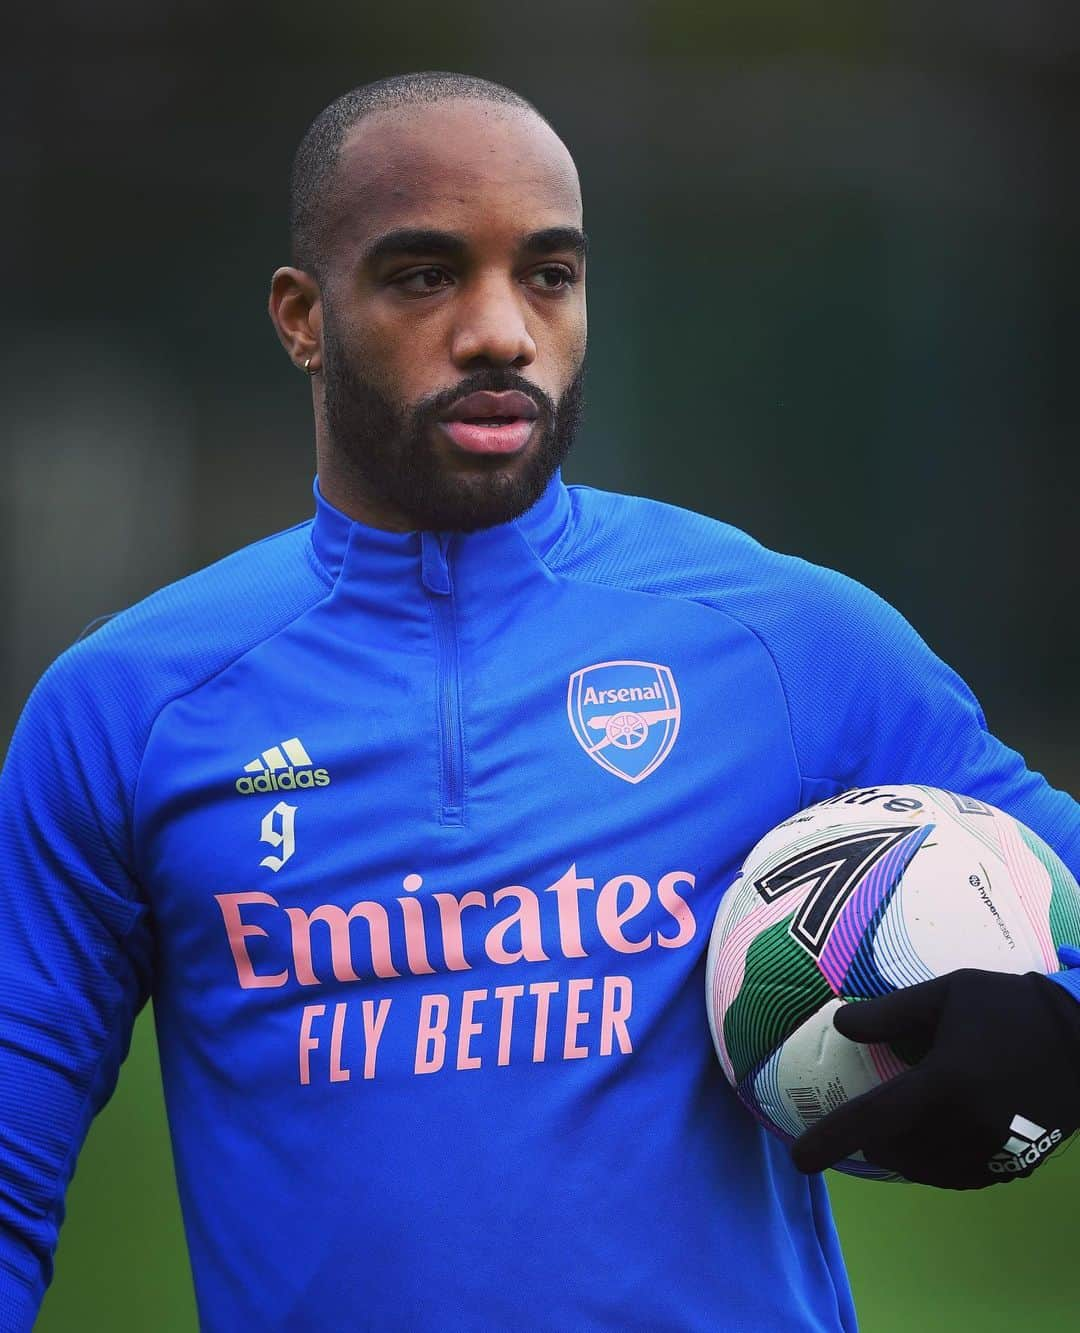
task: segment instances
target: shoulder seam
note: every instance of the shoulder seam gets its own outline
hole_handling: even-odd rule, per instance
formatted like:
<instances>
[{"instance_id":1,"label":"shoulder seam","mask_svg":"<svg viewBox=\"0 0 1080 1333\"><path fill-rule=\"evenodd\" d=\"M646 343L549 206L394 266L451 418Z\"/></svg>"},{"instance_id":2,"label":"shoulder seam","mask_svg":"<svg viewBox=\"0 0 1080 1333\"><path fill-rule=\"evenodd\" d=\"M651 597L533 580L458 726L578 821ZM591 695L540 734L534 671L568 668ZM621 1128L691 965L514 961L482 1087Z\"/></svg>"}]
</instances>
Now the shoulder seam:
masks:
<instances>
[{"instance_id":1,"label":"shoulder seam","mask_svg":"<svg viewBox=\"0 0 1080 1333\"><path fill-rule=\"evenodd\" d=\"M788 728L797 771L801 783L812 782L834 782L839 780L832 776L817 776L803 773L795 736L790 700L779 664L772 650L763 635L752 625L728 609L717 605L707 598L690 597L685 599L694 603L716 611L740 625L759 642L771 662L784 699L788 720Z\"/></svg>"},{"instance_id":2,"label":"shoulder seam","mask_svg":"<svg viewBox=\"0 0 1080 1333\"><path fill-rule=\"evenodd\" d=\"M250 653L283 633L327 598L333 588L305 605L271 632L238 652L209 674L165 699L155 711L150 721L141 747L138 769L131 793L129 827L129 855L133 872L137 869L135 834L136 811L144 761L153 733L165 711L173 704L197 692L234 666Z\"/></svg>"},{"instance_id":3,"label":"shoulder seam","mask_svg":"<svg viewBox=\"0 0 1080 1333\"><path fill-rule=\"evenodd\" d=\"M702 597L680 596L645 587L637 588L622 588L623 591L638 592L670 601L690 603L724 616L738 625L761 645L773 668L784 701L789 736L796 773L801 787L805 782L836 782L834 777L816 777L803 773L795 738L790 701L779 665L770 647L758 630L730 610ZM551 570L553 574L568 580L584 583L597 587L622 586L608 584L563 571Z\"/></svg>"},{"instance_id":4,"label":"shoulder seam","mask_svg":"<svg viewBox=\"0 0 1080 1333\"><path fill-rule=\"evenodd\" d=\"M304 552L305 560L322 581L330 588L334 587L335 579L319 558L309 531L304 542ZM291 535L303 529L311 529L314 521L310 518L301 521L286 529L268 535L251 544L257 546Z\"/></svg>"},{"instance_id":5,"label":"shoulder seam","mask_svg":"<svg viewBox=\"0 0 1080 1333\"><path fill-rule=\"evenodd\" d=\"M320 559L310 535L305 543L305 558L315 573L326 585L330 591L335 585L335 579Z\"/></svg>"}]
</instances>

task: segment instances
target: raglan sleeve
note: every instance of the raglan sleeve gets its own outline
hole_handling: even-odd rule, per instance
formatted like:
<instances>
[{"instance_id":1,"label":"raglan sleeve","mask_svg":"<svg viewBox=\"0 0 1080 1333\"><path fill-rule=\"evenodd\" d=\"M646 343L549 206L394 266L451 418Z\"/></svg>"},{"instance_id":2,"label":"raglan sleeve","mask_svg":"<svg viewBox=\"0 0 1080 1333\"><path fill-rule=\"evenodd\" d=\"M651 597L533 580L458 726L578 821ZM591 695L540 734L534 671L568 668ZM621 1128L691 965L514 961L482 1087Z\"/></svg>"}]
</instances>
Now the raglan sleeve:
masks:
<instances>
[{"instance_id":1,"label":"raglan sleeve","mask_svg":"<svg viewBox=\"0 0 1080 1333\"><path fill-rule=\"evenodd\" d=\"M966 682L935 654L899 612L864 586L836 572L798 562L800 576L791 582L788 598L771 599L782 610L767 623L764 636L775 661L788 701L793 737L806 805L846 788L911 782L936 786L966 794L1004 809L1034 830L1080 879L1080 807L1070 795L1053 787L1017 753L989 730L982 708ZM1055 975L1080 1001L1080 967Z\"/></svg>"},{"instance_id":2,"label":"raglan sleeve","mask_svg":"<svg viewBox=\"0 0 1080 1333\"><path fill-rule=\"evenodd\" d=\"M31 1328L51 1277L66 1188L91 1121L110 1096L129 1045L135 1017L149 995L151 962L149 912L133 880L127 807L132 781L119 742L100 712L100 692L109 688L87 671L80 644L47 672L32 695L17 726L0 777L0 1333L18 1333Z\"/></svg>"}]
</instances>

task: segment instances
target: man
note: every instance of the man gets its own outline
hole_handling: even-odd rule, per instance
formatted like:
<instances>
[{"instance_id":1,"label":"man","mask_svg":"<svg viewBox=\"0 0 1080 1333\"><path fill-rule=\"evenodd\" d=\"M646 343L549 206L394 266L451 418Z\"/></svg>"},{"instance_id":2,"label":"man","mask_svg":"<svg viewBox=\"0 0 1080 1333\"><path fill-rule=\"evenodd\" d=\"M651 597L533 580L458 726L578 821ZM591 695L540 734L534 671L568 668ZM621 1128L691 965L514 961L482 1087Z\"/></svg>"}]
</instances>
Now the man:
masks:
<instances>
[{"instance_id":1,"label":"man","mask_svg":"<svg viewBox=\"0 0 1080 1333\"><path fill-rule=\"evenodd\" d=\"M292 179L294 264L274 274L270 315L291 360L311 377L317 451L316 517L149 598L75 646L44 676L14 737L0 789L0 1329L28 1328L50 1275L62 1200L88 1122L111 1094L136 1013L152 992L181 1198L203 1328L230 1329L852 1329L856 1324L822 1179L794 1167L724 1086L706 1030L701 975L709 924L749 847L797 808L851 786L917 780L967 792L1012 810L1079 866L1078 810L988 734L968 690L896 614L858 584L767 550L718 522L647 501L565 487L557 469L570 447L581 407L586 247L576 168L544 118L510 90L455 74L408 75L345 95L318 117L302 143ZM990 1097L946 1078L898 1123L887 1097L823 1125L795 1149L812 1173L857 1145L912 1171L945 1108L971 1123L975 1166L942 1156L934 1180L977 1186L1012 1113L1051 1116L1064 1134L1080 1123L1080 988L1041 978L959 972L936 990L912 987L917 1013L852 1006L865 1011L859 1036L914 1024L947 1070L947 1052L990 1031L1007 1055Z\"/></svg>"}]
</instances>

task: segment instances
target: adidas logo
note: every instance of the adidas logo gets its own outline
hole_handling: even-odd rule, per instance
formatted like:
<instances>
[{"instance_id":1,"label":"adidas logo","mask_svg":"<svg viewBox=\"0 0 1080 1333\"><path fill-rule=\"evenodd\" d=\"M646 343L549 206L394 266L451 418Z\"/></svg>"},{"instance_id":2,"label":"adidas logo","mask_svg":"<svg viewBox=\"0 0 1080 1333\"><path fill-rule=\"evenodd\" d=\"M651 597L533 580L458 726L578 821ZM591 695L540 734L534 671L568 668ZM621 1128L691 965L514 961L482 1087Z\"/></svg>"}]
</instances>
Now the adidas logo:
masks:
<instances>
[{"instance_id":1,"label":"adidas logo","mask_svg":"<svg viewBox=\"0 0 1080 1333\"><path fill-rule=\"evenodd\" d=\"M1015 1115L1010 1125L1011 1134L1002 1148L988 1163L990 1170L997 1174L1019 1173L1034 1165L1061 1140L1062 1135L1059 1129L1048 1131L1020 1115Z\"/></svg>"},{"instance_id":2,"label":"adidas logo","mask_svg":"<svg viewBox=\"0 0 1080 1333\"><path fill-rule=\"evenodd\" d=\"M273 746L244 766L245 776L238 778L235 783L236 791L242 794L267 793L328 786L331 780L326 768L315 768L312 759L297 736Z\"/></svg>"}]
</instances>

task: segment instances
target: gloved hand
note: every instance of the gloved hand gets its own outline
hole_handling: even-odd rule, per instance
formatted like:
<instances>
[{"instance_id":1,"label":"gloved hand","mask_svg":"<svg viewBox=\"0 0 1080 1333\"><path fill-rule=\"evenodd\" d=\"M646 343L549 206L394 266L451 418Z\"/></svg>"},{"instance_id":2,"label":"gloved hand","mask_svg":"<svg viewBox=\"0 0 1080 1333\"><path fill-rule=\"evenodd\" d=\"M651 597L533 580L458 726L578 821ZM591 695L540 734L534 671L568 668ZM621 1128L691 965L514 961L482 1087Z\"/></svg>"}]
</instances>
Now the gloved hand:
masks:
<instances>
[{"instance_id":1,"label":"gloved hand","mask_svg":"<svg viewBox=\"0 0 1080 1333\"><path fill-rule=\"evenodd\" d=\"M926 1052L911 1069L833 1111L801 1135L792 1146L793 1162L803 1173L817 1172L860 1149L869 1161L914 1181L954 1189L975 1189L1029 1175L1080 1125L1080 1003L1070 991L1035 972L1019 975L964 968L877 999L847 1003L834 1014L834 1025L841 1034L857 1042L897 1042Z\"/></svg>"}]
</instances>

